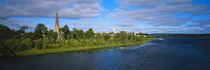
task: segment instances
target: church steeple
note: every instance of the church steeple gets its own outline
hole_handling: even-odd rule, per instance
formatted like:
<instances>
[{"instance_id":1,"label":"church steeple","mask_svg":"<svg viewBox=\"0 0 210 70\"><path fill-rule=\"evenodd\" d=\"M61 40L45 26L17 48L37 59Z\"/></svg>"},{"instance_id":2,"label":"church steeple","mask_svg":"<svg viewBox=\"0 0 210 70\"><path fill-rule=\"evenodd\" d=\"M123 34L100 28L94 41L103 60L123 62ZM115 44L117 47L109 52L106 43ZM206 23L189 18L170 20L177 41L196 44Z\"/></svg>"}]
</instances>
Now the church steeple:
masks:
<instances>
[{"instance_id":1,"label":"church steeple","mask_svg":"<svg viewBox=\"0 0 210 70\"><path fill-rule=\"evenodd\" d=\"M59 30L59 21L58 16L58 12L56 10L56 19L55 23L54 32L57 32L58 36L58 39L61 39L62 37L62 35L60 31Z\"/></svg>"},{"instance_id":2,"label":"church steeple","mask_svg":"<svg viewBox=\"0 0 210 70\"><path fill-rule=\"evenodd\" d=\"M56 10L56 19L55 23L54 32L60 33L59 32L59 25L58 16L58 12Z\"/></svg>"},{"instance_id":3,"label":"church steeple","mask_svg":"<svg viewBox=\"0 0 210 70\"><path fill-rule=\"evenodd\" d=\"M54 25L59 27L59 23L58 16L58 12L56 10L56 25Z\"/></svg>"}]
</instances>

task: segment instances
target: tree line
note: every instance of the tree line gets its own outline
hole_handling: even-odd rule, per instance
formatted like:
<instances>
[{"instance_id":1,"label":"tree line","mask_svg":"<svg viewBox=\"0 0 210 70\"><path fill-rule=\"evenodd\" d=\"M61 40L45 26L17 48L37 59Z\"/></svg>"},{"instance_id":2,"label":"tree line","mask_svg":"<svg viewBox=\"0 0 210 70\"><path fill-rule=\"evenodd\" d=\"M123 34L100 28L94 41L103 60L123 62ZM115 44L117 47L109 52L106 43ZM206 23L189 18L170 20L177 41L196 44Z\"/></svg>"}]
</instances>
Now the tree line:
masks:
<instances>
[{"instance_id":1,"label":"tree line","mask_svg":"<svg viewBox=\"0 0 210 70\"><path fill-rule=\"evenodd\" d=\"M85 31L79 29L73 28L73 30L69 30L69 29L68 25L64 25L66 26L59 28L60 32L62 32L63 39L57 39L58 34L52 30L48 30L46 26L44 24L40 23L39 23L33 32L25 32L26 29L28 29L28 27L22 27L18 30L13 30L6 26L2 25L0 25L0 53L2 53L4 55L16 55L13 53L20 51L31 49L50 49L63 48L76 47L80 47L89 46L87 47L105 45L112 44L116 44L130 42L140 42L149 39L149 36L146 34L140 33L138 34L142 36L134 36L133 33L128 33L125 31L121 31L118 33L94 33L93 29L90 28L89 30ZM147 37L143 37L143 35L145 36Z\"/></svg>"}]
</instances>

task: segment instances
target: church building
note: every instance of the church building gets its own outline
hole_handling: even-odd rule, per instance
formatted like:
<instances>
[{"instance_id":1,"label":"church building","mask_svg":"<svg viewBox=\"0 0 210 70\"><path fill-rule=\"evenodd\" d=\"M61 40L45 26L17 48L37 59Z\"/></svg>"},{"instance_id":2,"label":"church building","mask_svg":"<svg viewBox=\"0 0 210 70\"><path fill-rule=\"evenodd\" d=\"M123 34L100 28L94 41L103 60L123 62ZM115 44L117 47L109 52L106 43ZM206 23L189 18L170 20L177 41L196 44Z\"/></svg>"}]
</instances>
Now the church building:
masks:
<instances>
[{"instance_id":1,"label":"church building","mask_svg":"<svg viewBox=\"0 0 210 70\"><path fill-rule=\"evenodd\" d=\"M59 31L59 21L58 16L58 12L56 12L56 20L54 30L55 33L56 31L58 35L57 39L62 39L63 38L62 35L61 31Z\"/></svg>"}]
</instances>

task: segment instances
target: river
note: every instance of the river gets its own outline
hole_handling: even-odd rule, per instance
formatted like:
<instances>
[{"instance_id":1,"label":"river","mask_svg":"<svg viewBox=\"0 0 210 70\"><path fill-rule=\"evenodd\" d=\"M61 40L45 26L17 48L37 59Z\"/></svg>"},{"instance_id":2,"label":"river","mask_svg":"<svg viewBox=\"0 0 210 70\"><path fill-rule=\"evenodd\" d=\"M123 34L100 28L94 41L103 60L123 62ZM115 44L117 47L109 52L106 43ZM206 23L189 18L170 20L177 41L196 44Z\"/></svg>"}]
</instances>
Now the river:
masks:
<instances>
[{"instance_id":1,"label":"river","mask_svg":"<svg viewBox=\"0 0 210 70\"><path fill-rule=\"evenodd\" d=\"M48 54L32 56L7 57L1 56L0 59L0 70L210 70L210 39L204 38L165 38L162 40L158 40L160 39L153 40L140 45L126 46L128 47L122 48L113 47L110 49L105 49L96 51L74 52L75 53L70 52L60 53Z\"/></svg>"}]
</instances>

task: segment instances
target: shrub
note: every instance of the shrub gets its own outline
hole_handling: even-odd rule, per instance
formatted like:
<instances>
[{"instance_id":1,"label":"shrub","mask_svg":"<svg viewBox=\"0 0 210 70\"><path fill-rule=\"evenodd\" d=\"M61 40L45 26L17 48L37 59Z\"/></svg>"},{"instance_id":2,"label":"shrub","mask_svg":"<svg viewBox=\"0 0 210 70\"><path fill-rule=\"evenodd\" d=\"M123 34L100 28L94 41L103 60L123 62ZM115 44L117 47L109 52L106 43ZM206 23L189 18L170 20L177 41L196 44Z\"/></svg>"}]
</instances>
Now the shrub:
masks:
<instances>
[{"instance_id":1,"label":"shrub","mask_svg":"<svg viewBox=\"0 0 210 70\"><path fill-rule=\"evenodd\" d=\"M33 48L33 41L29 38L27 38L23 40L22 39L21 43L24 44L24 49L29 49Z\"/></svg>"},{"instance_id":2,"label":"shrub","mask_svg":"<svg viewBox=\"0 0 210 70\"><path fill-rule=\"evenodd\" d=\"M43 40L41 39L40 39L36 41L35 44L35 48L38 49L42 49L43 44Z\"/></svg>"},{"instance_id":3,"label":"shrub","mask_svg":"<svg viewBox=\"0 0 210 70\"><path fill-rule=\"evenodd\" d=\"M11 39L5 40L5 45L13 51L15 52L20 51L25 49L24 43L23 45L19 39L13 39L15 38Z\"/></svg>"}]
</instances>

